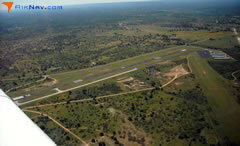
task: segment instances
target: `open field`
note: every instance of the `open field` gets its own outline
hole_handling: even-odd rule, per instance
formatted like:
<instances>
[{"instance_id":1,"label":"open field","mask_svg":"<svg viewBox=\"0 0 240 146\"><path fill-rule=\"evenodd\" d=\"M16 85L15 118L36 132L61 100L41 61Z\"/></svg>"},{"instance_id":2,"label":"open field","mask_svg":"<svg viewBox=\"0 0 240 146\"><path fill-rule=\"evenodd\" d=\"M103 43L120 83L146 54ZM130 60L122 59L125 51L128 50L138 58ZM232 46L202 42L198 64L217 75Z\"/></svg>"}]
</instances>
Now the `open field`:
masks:
<instances>
[{"instance_id":1,"label":"open field","mask_svg":"<svg viewBox=\"0 0 240 146\"><path fill-rule=\"evenodd\" d=\"M225 79L210 67L206 61L206 60L201 59L197 54L193 54L193 55L189 57L192 68L197 80L202 86L204 92L208 98L208 100L216 115L216 117L220 124L218 128L217 128L219 133L223 135L229 136L232 140L236 141L239 143L240 136L239 132L240 128L239 122L240 123L240 116L236 116L240 114L240 107L238 103L237 104L237 99L235 95L232 93L237 92L235 89L231 88L231 83L227 80Z\"/></svg>"},{"instance_id":2,"label":"open field","mask_svg":"<svg viewBox=\"0 0 240 146\"><path fill-rule=\"evenodd\" d=\"M216 38L231 34L233 33L231 32L221 32L215 33L215 34L208 31L178 31L180 32L176 32L176 35L177 37L185 39L190 40L191 43L192 41L195 42L203 40L206 40L210 38Z\"/></svg>"},{"instance_id":3,"label":"open field","mask_svg":"<svg viewBox=\"0 0 240 146\"><path fill-rule=\"evenodd\" d=\"M206 47L215 48L230 49L235 47L239 45L238 41L236 37L237 36L234 36L232 32L230 33L229 34L229 35L222 37L221 37L214 39L213 37L213 40L209 40L198 43L198 45Z\"/></svg>"}]
</instances>

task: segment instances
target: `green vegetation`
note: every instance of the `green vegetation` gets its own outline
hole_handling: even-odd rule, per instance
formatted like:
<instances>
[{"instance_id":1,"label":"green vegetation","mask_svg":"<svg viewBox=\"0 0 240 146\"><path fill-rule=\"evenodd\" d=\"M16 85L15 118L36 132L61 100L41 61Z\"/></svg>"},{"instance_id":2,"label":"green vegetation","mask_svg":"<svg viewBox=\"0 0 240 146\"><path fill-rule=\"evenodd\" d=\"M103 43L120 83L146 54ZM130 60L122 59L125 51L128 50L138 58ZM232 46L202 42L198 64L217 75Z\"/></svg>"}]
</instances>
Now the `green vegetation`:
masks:
<instances>
[{"instance_id":1,"label":"green vegetation","mask_svg":"<svg viewBox=\"0 0 240 146\"><path fill-rule=\"evenodd\" d=\"M39 115L32 115L27 113L32 119L46 134L48 134L49 137L54 140L54 142L58 145L69 145L73 146L79 144L79 141L74 138L73 136L66 132L60 127L54 123L46 117Z\"/></svg>"},{"instance_id":2,"label":"green vegetation","mask_svg":"<svg viewBox=\"0 0 240 146\"><path fill-rule=\"evenodd\" d=\"M123 89L114 81L107 81L105 82L86 87L78 89L79 90L70 91L66 93L64 93L54 97L52 97L48 100L38 102L40 103L38 104L54 103L64 101L69 102L72 100L77 100L90 98L94 99L99 96L114 94L122 92L124 89L123 87Z\"/></svg>"},{"instance_id":3,"label":"green vegetation","mask_svg":"<svg viewBox=\"0 0 240 146\"><path fill-rule=\"evenodd\" d=\"M232 75L232 73L240 69L240 62L238 61L208 61L208 62L211 66L212 67L220 74L223 75L224 78L231 80L235 79L234 78ZM240 78L236 78L239 80L240 80Z\"/></svg>"},{"instance_id":4,"label":"green vegetation","mask_svg":"<svg viewBox=\"0 0 240 146\"><path fill-rule=\"evenodd\" d=\"M208 98L209 103L214 112L217 121L219 121L215 124L218 126L217 130L220 135L224 135L228 137L231 141L235 141L239 144L239 132L238 132L240 128L238 123L240 122L240 118L237 116L240 109L240 107L238 103L237 104L237 99L236 95L238 92L230 85L232 85L229 81L225 79L215 71L208 65L207 61L202 59L196 54L195 54L190 57L190 63L197 81L202 86L203 90L203 91Z\"/></svg>"},{"instance_id":5,"label":"green vegetation","mask_svg":"<svg viewBox=\"0 0 240 146\"><path fill-rule=\"evenodd\" d=\"M152 72L150 71L154 69L151 67L147 68L145 70L141 70L137 71L133 74L133 77L142 81L144 81L148 84L149 84L154 87L160 87L161 85L160 81L155 78L152 76L151 77L152 73Z\"/></svg>"},{"instance_id":6,"label":"green vegetation","mask_svg":"<svg viewBox=\"0 0 240 146\"><path fill-rule=\"evenodd\" d=\"M238 22L235 16L238 15L238 11L232 10L230 16L226 16L227 10L218 11L201 9L200 13L194 9L183 10L171 8L170 5L163 6L160 2L153 2L146 5L143 3L135 5L126 5L122 7L116 4L106 5L103 12L100 6L90 6L87 8L83 6L79 6L79 12L69 9L64 10L64 14L60 15L57 12L49 14L49 19L46 19L45 15L35 14L21 15L12 15L11 19L5 16L2 16L1 28L0 33L1 37L0 50L0 77L1 75L0 87L5 91L16 87L25 85L31 81L35 81L46 74L50 74L93 67L109 63L147 53L162 50L174 46L179 46L210 38L213 38L230 34L229 21L233 22L237 24ZM217 25L214 19L221 19ZM29 15L35 16L29 21Z\"/></svg>"},{"instance_id":7,"label":"green vegetation","mask_svg":"<svg viewBox=\"0 0 240 146\"><path fill-rule=\"evenodd\" d=\"M37 108L36 110L46 113L52 116L63 124L72 129L78 135L88 141L92 139L100 139L101 135L109 136L109 138L114 137L121 143L126 139L129 142L148 145L147 143L154 145L162 144L163 145L173 144L176 142L190 142L194 144L200 143L205 144L207 143L207 137L201 136L201 132L212 129L208 121L204 118L204 114L198 106L197 104L179 97L169 94L164 93L158 90L152 90L154 91L145 92L124 96L113 97L97 100L97 103L93 102L86 102L52 106L52 107ZM129 122L134 124L137 129L142 129L146 132L138 132L142 134L136 135L132 129L126 129L122 127L129 127ZM141 137L141 135L149 135L146 137ZM197 95L201 98L205 97ZM151 138L153 140L147 140Z\"/></svg>"},{"instance_id":8,"label":"green vegetation","mask_svg":"<svg viewBox=\"0 0 240 146\"><path fill-rule=\"evenodd\" d=\"M231 34L223 37L219 37L215 39L213 38L210 39L205 41L199 42L198 45L210 48L217 49L227 49L225 50L235 48L239 45L237 39L235 35L234 37L234 35L230 33Z\"/></svg>"},{"instance_id":9,"label":"green vegetation","mask_svg":"<svg viewBox=\"0 0 240 146\"><path fill-rule=\"evenodd\" d=\"M62 102L64 103L57 105L50 105L42 107L36 107L32 109L48 114L64 125L86 141L91 144L98 144L103 142L110 145L134 145L138 144L145 145L186 145L190 144L195 145L228 145L238 143L239 133L238 134L239 126L238 128L239 119L237 116L239 106L236 101L236 96L230 93L237 91L230 86L225 88L226 84L231 84L223 78L208 65L207 60L201 59L195 52L189 56L191 68L193 69L193 74L189 74L181 77L171 84L163 89L157 88L152 90L139 92L135 93L108 97L99 99L95 97L128 91L115 81L121 78L133 77L153 87L152 81L157 82L165 79L158 79L153 75L158 71L162 72L162 76L176 66L180 65L187 66L187 59L179 57L171 61L167 61L163 64L159 64L153 65L121 77L93 85L64 94L40 101L30 105L38 105ZM84 99L81 97L92 98L92 100L84 101L79 101L75 103L68 102L79 99Z\"/></svg>"},{"instance_id":10,"label":"green vegetation","mask_svg":"<svg viewBox=\"0 0 240 146\"><path fill-rule=\"evenodd\" d=\"M7 92L8 96L15 97L49 89L45 92L40 93L18 101L19 103L57 93L53 96L23 105L21 108L40 112L38 115L25 110L30 118L59 145L78 145L84 142L94 146L117 145L133 146L137 145L148 146L184 146L188 145L201 146L205 145L216 146L234 146L240 144L240 89L239 85L240 69L240 47L238 39L240 28L240 12L238 6L225 8L218 4L207 8L200 5L183 3L178 5L174 3L150 2L140 3L123 3L100 5L83 5L65 9L63 13L57 12L35 13L13 14L9 17L1 14L0 33L0 88ZM201 58L195 51L206 49L222 50L234 59L224 61ZM65 130L55 123L54 119L69 130ZM80 143L76 136L84 140ZM130 70L133 71L123 74L119 74ZM81 86L72 90L70 88Z\"/></svg>"},{"instance_id":11,"label":"green vegetation","mask_svg":"<svg viewBox=\"0 0 240 146\"><path fill-rule=\"evenodd\" d=\"M134 64L163 55L184 49L186 49L186 51L177 53L172 55L157 59L154 60L149 62L137 65L135 67L139 68L143 68L146 66L166 60L170 58L181 56L185 56L190 53L196 50L197 49L196 47L184 46L185 47L180 46L178 47L170 48L163 50L134 57L116 62L91 68L79 70L60 73L52 74L51 77L52 78L56 80L56 83L48 85L44 85L44 83L39 82L41 83L36 84L36 86L33 85L29 88L25 88L12 92L9 93L10 96L14 97L28 94L34 92L43 90L48 88L57 86L87 77L94 75L103 73L114 69L118 69L122 67L127 66ZM92 79L73 84L68 86L62 87L59 89L63 90L67 89L81 85L107 77L130 70L131 68L127 69L124 69L96 77ZM36 95L34 95L27 99L33 99L42 96Z\"/></svg>"}]
</instances>

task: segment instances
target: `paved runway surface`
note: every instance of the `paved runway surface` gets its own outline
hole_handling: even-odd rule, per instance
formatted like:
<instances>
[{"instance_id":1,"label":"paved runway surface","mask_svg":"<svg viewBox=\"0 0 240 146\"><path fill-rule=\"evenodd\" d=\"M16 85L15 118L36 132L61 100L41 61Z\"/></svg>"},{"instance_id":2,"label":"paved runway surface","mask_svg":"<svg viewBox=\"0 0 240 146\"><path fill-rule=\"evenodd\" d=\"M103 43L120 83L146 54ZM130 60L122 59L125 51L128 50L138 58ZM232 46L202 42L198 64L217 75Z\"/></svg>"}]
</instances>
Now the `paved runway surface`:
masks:
<instances>
[{"instance_id":1,"label":"paved runway surface","mask_svg":"<svg viewBox=\"0 0 240 146\"><path fill-rule=\"evenodd\" d=\"M60 88L71 85L84 81L85 81L101 76L115 72L120 71L126 69L134 68L138 65L144 64L152 61L155 60L161 59L161 58L176 54L177 53L181 52L181 50L177 50L179 51L175 51L170 53L165 54L161 56L156 57L142 61L138 62L137 63L126 66L121 67L121 68L114 69L101 73L97 74L87 77L80 79L67 83L52 87L53 88L46 89L39 91L24 95L24 98L27 98L32 96L35 95L51 91L51 90L55 90L56 88ZM18 101L17 99L16 101Z\"/></svg>"},{"instance_id":2,"label":"paved runway surface","mask_svg":"<svg viewBox=\"0 0 240 146\"><path fill-rule=\"evenodd\" d=\"M201 51L197 51L197 52L201 58L210 58L211 56L209 51L208 50L205 50Z\"/></svg>"}]
</instances>

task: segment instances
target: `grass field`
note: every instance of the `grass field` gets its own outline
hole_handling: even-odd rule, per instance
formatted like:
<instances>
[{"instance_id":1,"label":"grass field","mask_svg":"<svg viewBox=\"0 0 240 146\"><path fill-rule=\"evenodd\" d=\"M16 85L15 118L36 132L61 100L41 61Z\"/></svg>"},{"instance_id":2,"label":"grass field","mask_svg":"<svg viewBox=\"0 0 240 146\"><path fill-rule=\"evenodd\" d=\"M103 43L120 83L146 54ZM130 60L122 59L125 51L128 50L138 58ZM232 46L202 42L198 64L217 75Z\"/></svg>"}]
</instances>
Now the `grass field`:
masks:
<instances>
[{"instance_id":1,"label":"grass field","mask_svg":"<svg viewBox=\"0 0 240 146\"><path fill-rule=\"evenodd\" d=\"M217 48L221 48L224 49L233 48L238 45L239 45L236 37L232 35L234 34L230 33L229 35L222 37L217 38L214 40L209 40L203 41L197 44L205 47Z\"/></svg>"},{"instance_id":2,"label":"grass field","mask_svg":"<svg viewBox=\"0 0 240 146\"><path fill-rule=\"evenodd\" d=\"M210 105L214 110L217 119L220 123L219 127L217 128L218 132L222 135L229 136L232 140L237 142L240 143L240 133L239 135L240 127L240 117L238 116L240 113L240 107L235 96L233 96L233 93L237 91L231 88L231 86L230 82L225 79L209 66L207 62L199 57L195 52L194 54L190 56L190 64L192 67L193 71L196 76L197 81L202 85L204 92L208 98Z\"/></svg>"}]
</instances>

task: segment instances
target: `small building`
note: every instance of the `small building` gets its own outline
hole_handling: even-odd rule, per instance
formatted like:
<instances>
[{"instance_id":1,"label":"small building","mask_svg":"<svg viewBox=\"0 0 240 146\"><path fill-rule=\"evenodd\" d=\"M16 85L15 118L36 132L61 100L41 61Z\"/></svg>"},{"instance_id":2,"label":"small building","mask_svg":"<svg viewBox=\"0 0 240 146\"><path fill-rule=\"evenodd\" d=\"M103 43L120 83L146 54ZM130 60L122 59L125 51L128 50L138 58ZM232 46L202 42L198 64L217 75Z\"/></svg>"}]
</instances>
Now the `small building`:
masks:
<instances>
[{"instance_id":1,"label":"small building","mask_svg":"<svg viewBox=\"0 0 240 146\"><path fill-rule=\"evenodd\" d=\"M227 60L232 58L229 57L213 57L213 59L218 60Z\"/></svg>"},{"instance_id":2,"label":"small building","mask_svg":"<svg viewBox=\"0 0 240 146\"><path fill-rule=\"evenodd\" d=\"M231 59L226 53L222 52L217 52L209 51L211 56L212 56L213 59L218 60L226 60Z\"/></svg>"}]
</instances>

